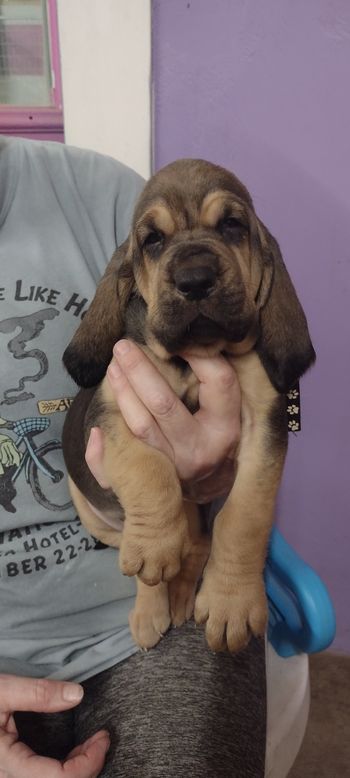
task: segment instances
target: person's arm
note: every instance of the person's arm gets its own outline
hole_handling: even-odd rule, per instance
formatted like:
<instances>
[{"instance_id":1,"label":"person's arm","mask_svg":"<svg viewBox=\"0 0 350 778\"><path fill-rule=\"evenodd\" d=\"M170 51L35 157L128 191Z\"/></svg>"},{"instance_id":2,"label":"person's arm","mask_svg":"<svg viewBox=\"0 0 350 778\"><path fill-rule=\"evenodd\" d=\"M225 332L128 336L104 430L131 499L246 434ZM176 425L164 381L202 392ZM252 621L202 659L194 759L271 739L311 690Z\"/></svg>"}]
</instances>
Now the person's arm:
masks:
<instances>
[{"instance_id":1,"label":"person's arm","mask_svg":"<svg viewBox=\"0 0 350 778\"><path fill-rule=\"evenodd\" d=\"M51 680L20 677L9 675L0 675L0 775L16 778L97 778L103 766L106 753L109 747L109 734L103 730L96 732L93 737L74 748L63 762L54 759L38 756L28 747L19 741L13 713L19 711L47 712L51 713L71 709L82 700L83 690L79 684Z\"/></svg>"},{"instance_id":2,"label":"person's arm","mask_svg":"<svg viewBox=\"0 0 350 778\"><path fill-rule=\"evenodd\" d=\"M210 358L186 357L199 381L199 409L193 416L186 408L141 349L132 342L123 340L116 344L113 359L108 367L107 375L124 419L135 436L166 453L174 462L186 495L198 502L208 502L230 490L234 476L234 456L240 433L240 389L236 375L231 365L221 356ZM101 431L95 428L91 432L86 454L86 461L94 475L103 487L108 486L103 477L102 460L103 439Z\"/></svg>"}]
</instances>

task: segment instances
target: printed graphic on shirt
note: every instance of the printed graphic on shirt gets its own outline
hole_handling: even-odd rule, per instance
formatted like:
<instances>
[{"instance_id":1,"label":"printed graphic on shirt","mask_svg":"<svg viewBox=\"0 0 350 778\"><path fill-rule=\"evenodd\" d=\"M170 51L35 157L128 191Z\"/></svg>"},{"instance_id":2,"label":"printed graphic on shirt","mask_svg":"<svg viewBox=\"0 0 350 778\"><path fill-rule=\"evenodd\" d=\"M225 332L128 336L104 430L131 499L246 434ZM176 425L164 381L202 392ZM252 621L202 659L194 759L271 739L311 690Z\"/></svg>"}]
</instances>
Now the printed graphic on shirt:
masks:
<instances>
[{"instance_id":1,"label":"printed graphic on shirt","mask_svg":"<svg viewBox=\"0 0 350 778\"><path fill-rule=\"evenodd\" d=\"M26 316L16 317L10 318L0 322L0 332L6 334L15 333L19 327L20 332L10 339L7 345L8 349L15 359L25 360L29 358L38 361L38 368L37 372L31 375L25 375L20 379L18 387L9 388L5 390L1 405L9 405L18 402L24 401L34 397L34 393L25 391L25 385L29 382L37 382L48 373L48 360L46 354L38 348L26 350L26 346L27 342L37 338L45 326L45 322L59 315L59 311L53 308L48 308Z\"/></svg>"},{"instance_id":2,"label":"printed graphic on shirt","mask_svg":"<svg viewBox=\"0 0 350 778\"><path fill-rule=\"evenodd\" d=\"M15 513L16 509L13 501L16 496L15 482L22 474L31 490L33 495L37 502L49 510L58 511L67 510L71 501L60 504L56 502L54 486L61 482L64 477L64 466L62 453L62 468L57 468L56 461L56 455L50 462L52 453L62 452L62 447L59 439L52 439L38 445L34 437L49 429L50 420L46 418L28 417L20 419L15 423L0 417L0 503L9 512ZM15 437L3 432L4 428L13 431Z\"/></svg>"},{"instance_id":3,"label":"printed graphic on shirt","mask_svg":"<svg viewBox=\"0 0 350 778\"><path fill-rule=\"evenodd\" d=\"M51 570L53 565L60 566L77 560L80 555L95 548L100 545L98 541L91 537L87 537L84 529L78 519L67 523L56 525L35 525L0 533L0 578L16 578L22 575L26 576Z\"/></svg>"},{"instance_id":4,"label":"printed graphic on shirt","mask_svg":"<svg viewBox=\"0 0 350 778\"><path fill-rule=\"evenodd\" d=\"M7 351L11 358L1 376L3 385L0 397L0 505L9 513L17 513L16 499L20 485L22 502L31 496L40 505L49 511L58 512L66 511L72 504L67 498L67 489L62 489L65 473L61 442L57 433L51 433L51 417L67 410L73 398L67 397L47 397L47 389L41 389L41 384L47 377L49 369L48 355L42 346L42 335L62 313L55 306L60 303L63 311L70 311L74 317L82 317L89 301L77 293L69 293L64 300L64 293L38 285L25 286L21 280L17 280L10 296L21 306L21 314L27 302L49 303L49 307L42 307L26 315L14 316L0 320L0 340L2 352ZM3 286L1 299L6 300L6 291ZM24 370L18 377L18 364Z\"/></svg>"},{"instance_id":5,"label":"printed graphic on shirt","mask_svg":"<svg viewBox=\"0 0 350 778\"><path fill-rule=\"evenodd\" d=\"M69 495L61 441L62 429L66 413L77 390L61 363L62 354L67 342L76 330L89 305L89 300L80 292L69 289L61 292L35 284L28 285L19 280L0 289L0 347L2 358L0 377L0 545L0 580L7 583L41 579L58 569L63 578L71 567L84 565L84 555L107 548L88 533L77 517ZM5 310L1 316L1 305ZM92 295L94 287L90 284Z\"/></svg>"}]
</instances>

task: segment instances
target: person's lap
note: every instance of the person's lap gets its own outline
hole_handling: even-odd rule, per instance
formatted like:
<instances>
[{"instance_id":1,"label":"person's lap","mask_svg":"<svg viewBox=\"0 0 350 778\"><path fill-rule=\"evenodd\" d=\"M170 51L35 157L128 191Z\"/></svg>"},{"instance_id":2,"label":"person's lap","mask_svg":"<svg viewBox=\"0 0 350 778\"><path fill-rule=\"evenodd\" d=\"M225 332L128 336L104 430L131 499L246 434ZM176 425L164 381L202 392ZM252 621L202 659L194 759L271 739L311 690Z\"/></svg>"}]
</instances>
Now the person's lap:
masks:
<instances>
[{"instance_id":1,"label":"person's lap","mask_svg":"<svg viewBox=\"0 0 350 778\"><path fill-rule=\"evenodd\" d=\"M75 744L83 741L101 728L109 729L111 745L101 777L106 778L180 778L188 773L195 778L264 778L266 727L265 649L263 640L252 640L244 651L234 657L226 653L215 654L207 648L203 631L191 622L179 629L172 629L156 648L148 652L139 652L118 665L84 682L85 694L82 702L76 709L64 714L16 716L20 734L36 751L62 759Z\"/></svg>"}]
</instances>

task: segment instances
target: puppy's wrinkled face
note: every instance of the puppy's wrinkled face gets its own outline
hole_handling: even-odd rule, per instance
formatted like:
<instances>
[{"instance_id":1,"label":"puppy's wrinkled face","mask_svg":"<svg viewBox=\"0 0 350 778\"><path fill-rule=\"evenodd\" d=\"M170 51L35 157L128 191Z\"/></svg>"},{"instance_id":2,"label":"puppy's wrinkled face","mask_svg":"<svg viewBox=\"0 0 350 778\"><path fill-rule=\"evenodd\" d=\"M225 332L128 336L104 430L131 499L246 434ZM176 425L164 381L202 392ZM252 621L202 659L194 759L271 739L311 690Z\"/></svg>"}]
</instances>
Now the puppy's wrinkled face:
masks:
<instances>
[{"instance_id":1,"label":"puppy's wrinkled face","mask_svg":"<svg viewBox=\"0 0 350 778\"><path fill-rule=\"evenodd\" d=\"M147 341L169 354L175 354L184 350L217 352L231 344L241 344L242 350L251 348L257 336L259 308L257 300L262 283L263 269L261 237L249 194L235 176L221 168L201 160L180 160L162 169L146 186L135 212L130 249L132 253L133 270L139 292L147 304Z\"/></svg>"},{"instance_id":2,"label":"puppy's wrinkled face","mask_svg":"<svg viewBox=\"0 0 350 778\"><path fill-rule=\"evenodd\" d=\"M286 393L316 359L305 316L286 268L277 242L256 215L248 192L236 177L225 169L202 160L187 159L175 162L160 170L146 185L137 204L129 237L115 252L98 286L93 300L63 357L68 372L81 387L93 387L103 379L111 359L115 342L122 337L128 337L145 346L162 361L182 356L182 362L175 360L176 365L182 367L188 353L211 356L221 352L237 356L255 349L272 384L279 393Z\"/></svg>"}]
</instances>

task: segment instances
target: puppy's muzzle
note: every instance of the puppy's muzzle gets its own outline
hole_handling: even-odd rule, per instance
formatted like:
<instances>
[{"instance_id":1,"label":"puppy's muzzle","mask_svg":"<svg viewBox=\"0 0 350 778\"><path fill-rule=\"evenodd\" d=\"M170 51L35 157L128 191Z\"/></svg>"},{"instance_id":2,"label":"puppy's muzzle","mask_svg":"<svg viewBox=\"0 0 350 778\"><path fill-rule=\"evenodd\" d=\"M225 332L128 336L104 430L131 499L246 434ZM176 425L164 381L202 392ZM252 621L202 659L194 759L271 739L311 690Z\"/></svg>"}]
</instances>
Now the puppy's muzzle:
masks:
<instances>
[{"instance_id":1,"label":"puppy's muzzle","mask_svg":"<svg viewBox=\"0 0 350 778\"><path fill-rule=\"evenodd\" d=\"M208 297L215 289L218 278L219 265L217 257L210 252L203 252L203 251L192 257L186 258L182 257L182 261L177 262L174 267L172 273L172 280L177 291L188 301L195 301L202 300Z\"/></svg>"},{"instance_id":2,"label":"puppy's muzzle","mask_svg":"<svg viewBox=\"0 0 350 778\"><path fill-rule=\"evenodd\" d=\"M179 268L174 275L175 288L188 300L192 301L205 299L213 292L216 283L217 275L214 269L205 265L194 268Z\"/></svg>"}]
</instances>

